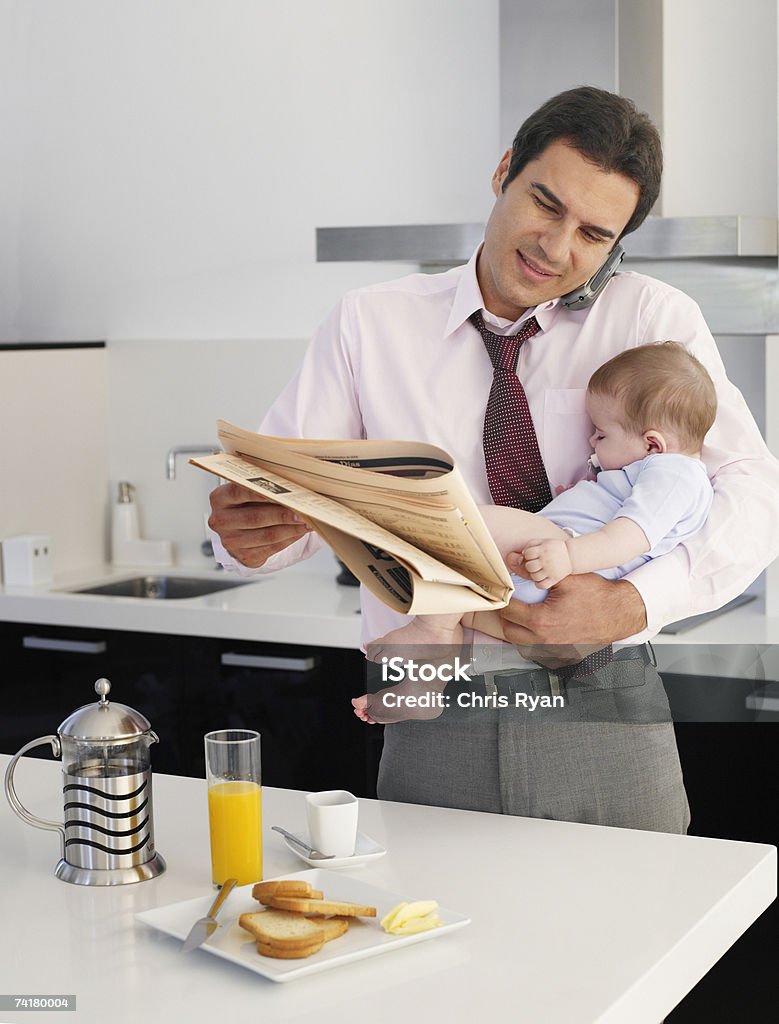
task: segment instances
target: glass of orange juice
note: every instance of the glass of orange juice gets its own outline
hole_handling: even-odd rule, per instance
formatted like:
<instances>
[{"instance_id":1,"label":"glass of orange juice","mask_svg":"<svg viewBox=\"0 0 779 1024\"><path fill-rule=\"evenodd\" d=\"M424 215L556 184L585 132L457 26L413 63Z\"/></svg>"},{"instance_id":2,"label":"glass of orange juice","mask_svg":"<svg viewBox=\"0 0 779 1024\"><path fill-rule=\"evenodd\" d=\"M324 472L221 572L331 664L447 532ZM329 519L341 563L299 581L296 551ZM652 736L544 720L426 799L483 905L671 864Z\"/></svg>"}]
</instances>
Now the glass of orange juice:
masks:
<instances>
[{"instance_id":1,"label":"glass of orange juice","mask_svg":"<svg viewBox=\"0 0 779 1024\"><path fill-rule=\"evenodd\" d=\"M262 809L260 733L250 730L229 729L211 732L205 735L205 747L212 870L213 885L220 886L229 878L236 878L239 885L250 884L262 879Z\"/></svg>"}]
</instances>

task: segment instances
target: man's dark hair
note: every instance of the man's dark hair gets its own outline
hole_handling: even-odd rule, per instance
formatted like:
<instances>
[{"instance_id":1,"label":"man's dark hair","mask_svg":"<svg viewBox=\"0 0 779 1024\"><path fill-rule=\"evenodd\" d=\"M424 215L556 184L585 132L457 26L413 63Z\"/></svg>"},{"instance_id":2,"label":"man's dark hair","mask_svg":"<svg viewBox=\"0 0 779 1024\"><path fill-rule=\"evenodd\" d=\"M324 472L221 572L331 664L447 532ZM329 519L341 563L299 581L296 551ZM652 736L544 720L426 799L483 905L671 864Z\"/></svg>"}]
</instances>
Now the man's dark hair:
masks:
<instances>
[{"instance_id":1,"label":"man's dark hair","mask_svg":"<svg viewBox=\"0 0 779 1024\"><path fill-rule=\"evenodd\" d=\"M554 141L564 141L604 171L618 173L634 181L639 187L640 194L637 206L622 234L627 234L639 227L658 198L662 172L662 147L657 129L647 115L638 111L631 100L587 85L560 93L548 100L522 124L513 141L510 163L503 189L516 177L529 162L535 159Z\"/></svg>"}]
</instances>

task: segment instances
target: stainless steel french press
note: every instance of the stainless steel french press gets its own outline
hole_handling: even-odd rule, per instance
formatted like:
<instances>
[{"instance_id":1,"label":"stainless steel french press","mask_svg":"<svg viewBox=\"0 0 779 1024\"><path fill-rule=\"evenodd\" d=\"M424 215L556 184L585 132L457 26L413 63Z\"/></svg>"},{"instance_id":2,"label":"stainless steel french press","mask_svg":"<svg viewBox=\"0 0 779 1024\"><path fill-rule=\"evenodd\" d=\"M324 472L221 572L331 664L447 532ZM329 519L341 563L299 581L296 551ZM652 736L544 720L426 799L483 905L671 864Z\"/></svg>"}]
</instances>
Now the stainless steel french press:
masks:
<instances>
[{"instance_id":1,"label":"stainless steel french press","mask_svg":"<svg viewBox=\"0 0 779 1024\"><path fill-rule=\"evenodd\" d=\"M146 717L131 708L108 700L111 684L103 678L94 683L99 702L82 706L62 722L57 733L31 741L21 748L8 764L4 783L5 793L12 808L22 820L36 827L60 832L62 855L55 869L56 877L75 884L108 886L136 882L157 876L165 870L165 862L154 846L150 748L158 739ZM30 749L51 743L52 753L62 760L64 820L61 824L34 816L21 802L14 788L14 772L19 759Z\"/></svg>"}]
</instances>

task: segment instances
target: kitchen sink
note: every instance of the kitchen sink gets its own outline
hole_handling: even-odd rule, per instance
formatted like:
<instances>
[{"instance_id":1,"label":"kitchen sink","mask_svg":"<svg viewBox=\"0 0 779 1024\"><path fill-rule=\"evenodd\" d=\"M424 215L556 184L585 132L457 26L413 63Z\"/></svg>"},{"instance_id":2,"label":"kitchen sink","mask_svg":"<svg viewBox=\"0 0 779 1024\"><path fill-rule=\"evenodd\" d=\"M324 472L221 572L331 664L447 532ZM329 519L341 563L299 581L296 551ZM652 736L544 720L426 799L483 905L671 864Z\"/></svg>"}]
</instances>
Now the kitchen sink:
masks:
<instances>
[{"instance_id":1,"label":"kitchen sink","mask_svg":"<svg viewBox=\"0 0 779 1024\"><path fill-rule=\"evenodd\" d=\"M215 578L192 577L171 575L144 575L86 587L72 588L69 592L74 593L167 600L193 598L243 585L251 581L220 576Z\"/></svg>"}]
</instances>

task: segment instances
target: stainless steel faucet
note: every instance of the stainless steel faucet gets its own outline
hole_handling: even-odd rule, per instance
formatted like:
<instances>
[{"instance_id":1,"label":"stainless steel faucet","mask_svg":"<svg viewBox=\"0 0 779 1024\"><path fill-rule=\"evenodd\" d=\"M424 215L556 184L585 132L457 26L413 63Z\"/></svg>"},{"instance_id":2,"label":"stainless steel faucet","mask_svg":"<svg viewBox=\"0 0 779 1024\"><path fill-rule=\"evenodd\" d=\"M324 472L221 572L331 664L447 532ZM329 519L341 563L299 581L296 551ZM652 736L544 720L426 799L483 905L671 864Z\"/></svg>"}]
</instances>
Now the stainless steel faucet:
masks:
<instances>
[{"instance_id":1,"label":"stainless steel faucet","mask_svg":"<svg viewBox=\"0 0 779 1024\"><path fill-rule=\"evenodd\" d=\"M174 480L176 477L176 457L179 455L203 455L212 454L220 450L217 445L212 444L210 445L187 445L175 446L169 449L166 459L166 476L168 480Z\"/></svg>"},{"instance_id":2,"label":"stainless steel faucet","mask_svg":"<svg viewBox=\"0 0 779 1024\"><path fill-rule=\"evenodd\" d=\"M168 480L176 480L176 456L181 455L197 455L212 454L220 450L217 445L183 445L171 447L166 455L166 476ZM201 552L205 557L213 558L213 549L211 540L206 539L201 545ZM217 569L223 568L218 564Z\"/></svg>"}]
</instances>

